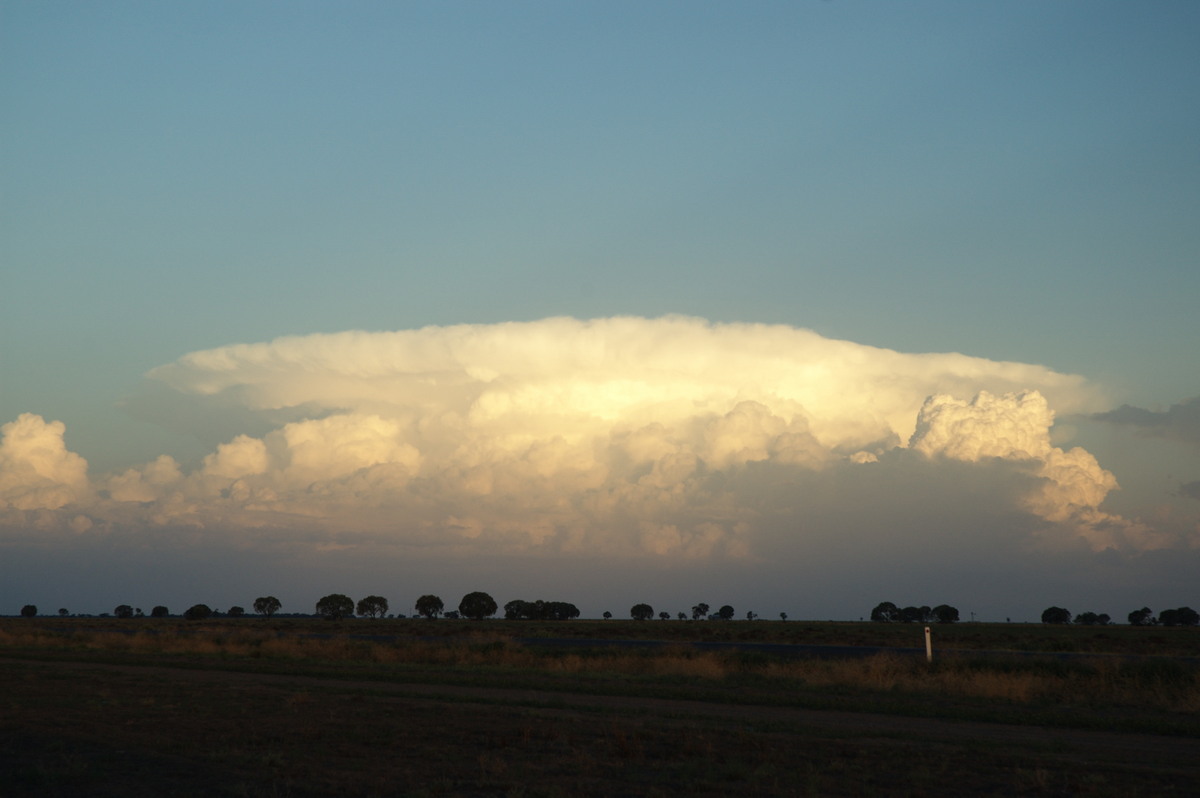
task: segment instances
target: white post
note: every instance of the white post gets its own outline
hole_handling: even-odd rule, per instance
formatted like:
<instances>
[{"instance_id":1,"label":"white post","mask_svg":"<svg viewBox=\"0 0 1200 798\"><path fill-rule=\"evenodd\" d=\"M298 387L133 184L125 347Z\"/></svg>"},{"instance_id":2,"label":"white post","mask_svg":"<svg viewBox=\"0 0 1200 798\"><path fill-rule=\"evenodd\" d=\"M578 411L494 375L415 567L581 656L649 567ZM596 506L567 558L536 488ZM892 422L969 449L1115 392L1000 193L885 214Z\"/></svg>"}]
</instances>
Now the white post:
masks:
<instances>
[{"instance_id":1,"label":"white post","mask_svg":"<svg viewBox=\"0 0 1200 798\"><path fill-rule=\"evenodd\" d=\"M925 642L927 662L932 662L932 653L931 630L929 626L926 626L924 630L925 634Z\"/></svg>"}]
</instances>

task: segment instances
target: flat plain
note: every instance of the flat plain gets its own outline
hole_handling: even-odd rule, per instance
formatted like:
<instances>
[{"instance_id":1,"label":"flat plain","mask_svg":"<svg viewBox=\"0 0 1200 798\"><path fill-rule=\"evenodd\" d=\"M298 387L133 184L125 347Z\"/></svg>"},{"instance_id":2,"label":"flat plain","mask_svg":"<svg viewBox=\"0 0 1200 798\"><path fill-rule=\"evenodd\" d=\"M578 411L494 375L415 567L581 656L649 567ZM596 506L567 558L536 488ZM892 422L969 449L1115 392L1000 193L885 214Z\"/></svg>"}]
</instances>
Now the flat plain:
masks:
<instances>
[{"instance_id":1,"label":"flat plain","mask_svg":"<svg viewBox=\"0 0 1200 798\"><path fill-rule=\"evenodd\" d=\"M659 795L900 796L1003 795L1183 796L1200 794L1200 630L1192 628L1084 627L966 623L933 627L934 662L925 662L923 627L903 624L754 621L534 621L227 619L190 623L176 619L0 618L0 793L7 796L642 796ZM755 648L700 648L697 644L732 643Z\"/></svg>"}]
</instances>

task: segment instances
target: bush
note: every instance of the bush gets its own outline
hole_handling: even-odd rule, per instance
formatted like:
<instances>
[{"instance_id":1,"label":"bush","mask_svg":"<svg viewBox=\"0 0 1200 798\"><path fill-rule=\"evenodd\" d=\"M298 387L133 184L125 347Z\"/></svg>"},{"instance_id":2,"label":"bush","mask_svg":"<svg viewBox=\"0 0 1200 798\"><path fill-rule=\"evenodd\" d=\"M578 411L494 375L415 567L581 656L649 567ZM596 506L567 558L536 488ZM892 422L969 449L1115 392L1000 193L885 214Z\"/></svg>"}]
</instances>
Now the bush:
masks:
<instances>
[{"instance_id":1,"label":"bush","mask_svg":"<svg viewBox=\"0 0 1200 798\"><path fill-rule=\"evenodd\" d=\"M461 600L458 610L463 616L475 620L479 620L494 615L497 610L497 605L494 599L486 593L477 591L468 594Z\"/></svg>"},{"instance_id":2,"label":"bush","mask_svg":"<svg viewBox=\"0 0 1200 798\"><path fill-rule=\"evenodd\" d=\"M38 612L36 605L28 604L23 606L20 612L22 617L35 617Z\"/></svg>"}]
</instances>

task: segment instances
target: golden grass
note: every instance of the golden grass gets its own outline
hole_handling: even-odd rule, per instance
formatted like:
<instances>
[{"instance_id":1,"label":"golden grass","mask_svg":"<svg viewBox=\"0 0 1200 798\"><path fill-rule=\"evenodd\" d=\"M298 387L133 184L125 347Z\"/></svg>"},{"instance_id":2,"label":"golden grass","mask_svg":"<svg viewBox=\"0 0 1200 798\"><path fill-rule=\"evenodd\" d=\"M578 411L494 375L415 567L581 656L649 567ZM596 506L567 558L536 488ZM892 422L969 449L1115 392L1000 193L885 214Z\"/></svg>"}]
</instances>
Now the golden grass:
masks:
<instances>
[{"instance_id":1,"label":"golden grass","mask_svg":"<svg viewBox=\"0 0 1200 798\"><path fill-rule=\"evenodd\" d=\"M791 684L808 688L835 688L966 697L1016 703L1047 702L1061 704L1132 706L1184 713L1200 713L1200 684L1195 667L1170 660L1138 663L1108 657L1062 664L1053 660L993 662L982 658L943 658L931 665L920 658L885 653L863 658L781 660L722 652L697 651L681 645L652 650L630 650L619 647L569 652L540 653L498 634L472 634L442 641L407 639L376 641L344 635L281 635L270 629L234 629L205 625L121 633L99 630L59 632L35 626L0 626L0 648L80 649L118 653L195 655L228 658L260 658L317 662L426 666L465 669L501 669L554 674L648 677L715 682L746 677L784 686Z\"/></svg>"}]
</instances>

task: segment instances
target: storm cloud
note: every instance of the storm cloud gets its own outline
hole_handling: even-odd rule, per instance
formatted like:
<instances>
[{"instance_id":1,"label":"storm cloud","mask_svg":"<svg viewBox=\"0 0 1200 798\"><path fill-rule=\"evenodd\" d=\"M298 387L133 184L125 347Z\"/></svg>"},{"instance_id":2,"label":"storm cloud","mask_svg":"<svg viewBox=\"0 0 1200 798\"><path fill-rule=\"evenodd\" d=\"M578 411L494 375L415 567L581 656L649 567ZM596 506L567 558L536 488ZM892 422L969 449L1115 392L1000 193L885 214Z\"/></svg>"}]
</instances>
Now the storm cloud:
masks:
<instances>
[{"instance_id":1,"label":"storm cloud","mask_svg":"<svg viewBox=\"0 0 1200 798\"><path fill-rule=\"evenodd\" d=\"M991 482L993 517L974 526L994 527L996 512L1023 516L1021 539L1139 548L1162 546L1138 524L1100 509L1117 480L1085 450L1051 446L1052 404L1068 412L1092 412L1101 399L1083 378L1028 364L992 361L952 353L908 354L823 337L807 330L781 326L711 323L681 316L650 320L624 317L586 321L562 318L533 322L291 337L197 352L151 371L134 405L188 423L203 440L220 417L247 430L212 444L203 460L186 467L167 454L120 472L89 477L84 459L64 448L62 424L27 415L4 427L2 492L7 524L16 527L31 510L94 533L123 526L248 531L265 539L366 540L455 552L558 552L617 556L755 559L784 537L817 539L840 522L865 538L886 538L896 502L911 502L914 490L941 504L955 505L954 486L985 466ZM911 487L904 497L878 489L871 524L827 497L869 486L882 473Z\"/></svg>"}]
</instances>

